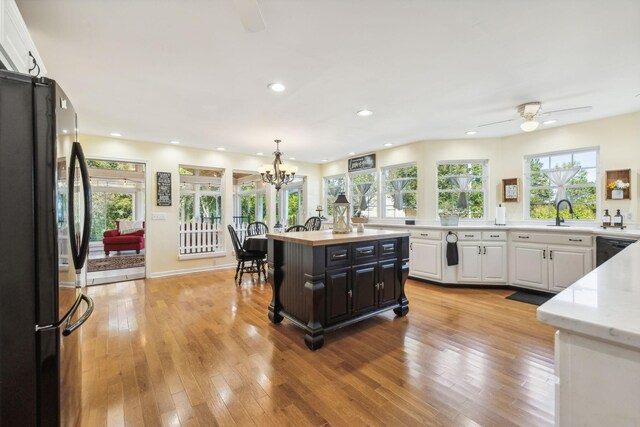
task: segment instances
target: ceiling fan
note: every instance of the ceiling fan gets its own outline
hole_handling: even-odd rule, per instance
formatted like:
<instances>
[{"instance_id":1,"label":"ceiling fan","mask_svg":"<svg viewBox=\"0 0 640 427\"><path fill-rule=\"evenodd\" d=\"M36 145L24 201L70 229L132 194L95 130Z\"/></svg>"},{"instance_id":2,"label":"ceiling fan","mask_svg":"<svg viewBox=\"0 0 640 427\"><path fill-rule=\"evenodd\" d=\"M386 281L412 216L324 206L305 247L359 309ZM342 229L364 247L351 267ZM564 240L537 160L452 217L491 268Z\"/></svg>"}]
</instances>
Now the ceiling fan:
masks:
<instances>
[{"instance_id":1,"label":"ceiling fan","mask_svg":"<svg viewBox=\"0 0 640 427\"><path fill-rule=\"evenodd\" d=\"M243 26L247 32L252 33L263 31L265 28L265 24L257 0L234 0L235 6Z\"/></svg>"},{"instance_id":2,"label":"ceiling fan","mask_svg":"<svg viewBox=\"0 0 640 427\"><path fill-rule=\"evenodd\" d=\"M523 131L528 132L535 131L540 123L535 118L539 116L559 115L560 114L580 112L588 112L592 110L592 106L585 106L542 112L542 106L541 102L536 101L534 102L530 102L519 105L516 109L523 121L520 126ZM478 128L490 126L513 121L518 120L518 118L513 118L511 119L488 123L477 126Z\"/></svg>"}]
</instances>

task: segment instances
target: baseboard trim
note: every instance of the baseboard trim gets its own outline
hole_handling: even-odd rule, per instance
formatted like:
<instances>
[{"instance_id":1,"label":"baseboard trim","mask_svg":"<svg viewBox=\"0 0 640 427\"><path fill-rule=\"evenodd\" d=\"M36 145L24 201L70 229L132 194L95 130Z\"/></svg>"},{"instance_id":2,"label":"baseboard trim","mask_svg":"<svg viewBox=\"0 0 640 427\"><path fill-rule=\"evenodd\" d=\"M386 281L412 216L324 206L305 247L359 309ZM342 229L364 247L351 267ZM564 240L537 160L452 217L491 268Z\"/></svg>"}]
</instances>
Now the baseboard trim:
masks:
<instances>
[{"instance_id":1,"label":"baseboard trim","mask_svg":"<svg viewBox=\"0 0 640 427\"><path fill-rule=\"evenodd\" d=\"M186 269L164 271L147 274L147 278L156 278L189 274L194 273L204 272L234 268L236 267L236 263L230 263L226 264L223 264L211 266Z\"/></svg>"},{"instance_id":2,"label":"baseboard trim","mask_svg":"<svg viewBox=\"0 0 640 427\"><path fill-rule=\"evenodd\" d=\"M471 289L499 289L519 291L524 291L545 296L558 294L551 292L546 292L542 290L507 284L481 284L451 283L433 281L433 280L409 276L409 279L420 282L442 287L450 288Z\"/></svg>"}]
</instances>

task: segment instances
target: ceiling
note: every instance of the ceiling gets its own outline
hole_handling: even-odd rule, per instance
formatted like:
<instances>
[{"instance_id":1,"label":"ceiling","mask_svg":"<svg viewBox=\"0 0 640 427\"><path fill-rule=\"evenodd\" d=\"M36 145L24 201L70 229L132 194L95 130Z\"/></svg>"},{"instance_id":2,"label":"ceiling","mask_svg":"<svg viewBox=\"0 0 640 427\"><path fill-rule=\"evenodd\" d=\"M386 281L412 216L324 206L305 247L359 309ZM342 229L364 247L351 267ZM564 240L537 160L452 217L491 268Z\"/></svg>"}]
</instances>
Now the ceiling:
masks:
<instances>
[{"instance_id":1,"label":"ceiling","mask_svg":"<svg viewBox=\"0 0 640 427\"><path fill-rule=\"evenodd\" d=\"M178 139L183 145L251 154L274 151L273 139L280 138L285 156L313 162L347 157L348 152L360 153L421 140L472 138L464 133L482 124L517 117L515 106L528 101L541 101L544 111L591 105L589 113L563 115L555 126L606 117L640 110L640 41L640 2L636 0L508 0L258 0L267 27L263 32L245 33L232 0L59 0L55 1L17 0L18 5L51 77L59 81L77 108L82 133L108 136L112 132L122 133L122 138L166 143ZM482 129L474 138L505 136L520 133L519 120ZM287 90L277 94L266 87L270 82L283 82ZM365 108L375 112L371 117L359 117L355 113Z\"/></svg>"}]
</instances>

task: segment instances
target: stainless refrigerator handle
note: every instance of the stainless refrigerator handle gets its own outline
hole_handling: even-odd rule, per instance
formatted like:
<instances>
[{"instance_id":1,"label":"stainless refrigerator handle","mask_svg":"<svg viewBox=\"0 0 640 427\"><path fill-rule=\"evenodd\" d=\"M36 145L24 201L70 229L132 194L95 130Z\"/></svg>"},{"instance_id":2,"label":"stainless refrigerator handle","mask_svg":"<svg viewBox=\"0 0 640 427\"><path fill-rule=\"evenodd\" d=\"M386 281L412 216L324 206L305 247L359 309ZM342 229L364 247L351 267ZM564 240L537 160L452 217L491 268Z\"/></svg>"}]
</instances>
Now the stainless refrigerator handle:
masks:
<instances>
[{"instance_id":1,"label":"stainless refrigerator handle","mask_svg":"<svg viewBox=\"0 0 640 427\"><path fill-rule=\"evenodd\" d=\"M70 319L78 308L82 301L82 297L81 296L76 299L74 303L64 316L56 323L45 325L36 325L35 330L36 332L44 330L56 329L60 327L63 323L68 324Z\"/></svg>"},{"instance_id":2,"label":"stainless refrigerator handle","mask_svg":"<svg viewBox=\"0 0 640 427\"><path fill-rule=\"evenodd\" d=\"M81 317L77 321L72 324L69 324L73 315L79 306L79 303L76 309L72 315L68 316L65 325L63 332L62 331L63 336L68 336L78 328L84 324L91 315L94 309L94 304L93 299L82 293L80 300L84 300L87 304L87 308Z\"/></svg>"},{"instance_id":3,"label":"stainless refrigerator handle","mask_svg":"<svg viewBox=\"0 0 640 427\"><path fill-rule=\"evenodd\" d=\"M89 237L91 222L91 191L88 172L84 155L80 143L74 142L72 146L69 171L68 190L69 191L68 198L70 240L72 256L75 270L79 274L86 259L88 253L89 243ZM82 228L82 234L80 242L76 240L76 235L77 231L75 227L74 208L75 205L74 200L75 196L74 187L76 163L79 165L81 177L84 203L84 222Z\"/></svg>"}]
</instances>

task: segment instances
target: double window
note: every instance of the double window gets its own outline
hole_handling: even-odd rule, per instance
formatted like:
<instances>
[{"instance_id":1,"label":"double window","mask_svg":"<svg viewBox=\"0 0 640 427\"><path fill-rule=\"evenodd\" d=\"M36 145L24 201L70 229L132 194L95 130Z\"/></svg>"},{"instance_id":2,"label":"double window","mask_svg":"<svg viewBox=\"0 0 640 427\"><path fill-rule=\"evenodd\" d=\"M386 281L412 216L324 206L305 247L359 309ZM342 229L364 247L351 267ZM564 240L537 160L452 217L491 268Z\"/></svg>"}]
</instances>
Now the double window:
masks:
<instances>
[{"instance_id":1,"label":"double window","mask_svg":"<svg viewBox=\"0 0 640 427\"><path fill-rule=\"evenodd\" d=\"M224 171L220 169L179 166L180 180L179 229L180 255L211 253L223 251L222 214L222 176Z\"/></svg>"},{"instance_id":2,"label":"double window","mask_svg":"<svg viewBox=\"0 0 640 427\"><path fill-rule=\"evenodd\" d=\"M596 219L598 194L598 149L594 148L566 151L526 156L524 168L525 198L525 210L529 219L542 219L555 218L557 202L562 199L567 199L572 203L574 212L574 219L592 220ZM559 215L564 218L571 218L568 209L563 209Z\"/></svg>"},{"instance_id":3,"label":"double window","mask_svg":"<svg viewBox=\"0 0 640 427\"><path fill-rule=\"evenodd\" d=\"M234 211L234 222L239 228L244 224L248 224L255 221L267 222L267 212L266 190L263 183L254 176L246 180L238 179L235 187L236 203Z\"/></svg>"},{"instance_id":4,"label":"double window","mask_svg":"<svg viewBox=\"0 0 640 427\"><path fill-rule=\"evenodd\" d=\"M471 160L469 161L446 161L437 163L437 208L439 214L458 214L461 218L478 219L485 219L487 196L486 186L487 160Z\"/></svg>"},{"instance_id":5,"label":"double window","mask_svg":"<svg viewBox=\"0 0 640 427\"><path fill-rule=\"evenodd\" d=\"M305 181L303 177L296 177L293 181L285 186L283 186L280 192L282 197L280 205L284 214L281 218L281 220L285 225L287 227L300 224L304 224L305 218L304 201L304 183Z\"/></svg>"}]
</instances>

